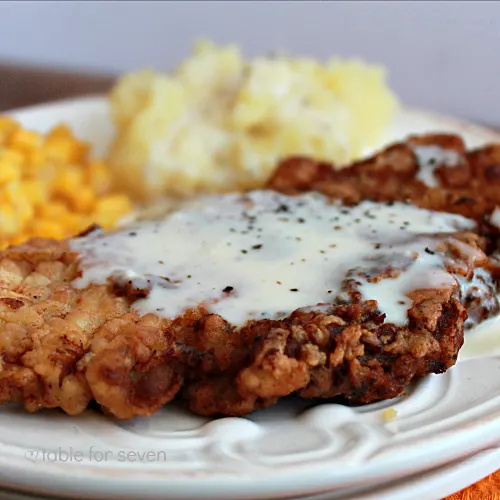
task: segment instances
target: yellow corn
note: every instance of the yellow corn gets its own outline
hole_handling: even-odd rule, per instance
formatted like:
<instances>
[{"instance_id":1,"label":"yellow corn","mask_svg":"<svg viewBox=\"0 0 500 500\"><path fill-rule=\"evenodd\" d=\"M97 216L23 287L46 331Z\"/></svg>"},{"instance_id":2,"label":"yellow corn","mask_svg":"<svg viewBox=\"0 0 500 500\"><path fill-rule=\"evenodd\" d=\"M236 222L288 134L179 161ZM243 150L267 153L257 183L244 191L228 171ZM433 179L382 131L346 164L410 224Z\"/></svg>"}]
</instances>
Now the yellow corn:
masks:
<instances>
[{"instance_id":1,"label":"yellow corn","mask_svg":"<svg viewBox=\"0 0 500 500\"><path fill-rule=\"evenodd\" d=\"M48 238L63 239L65 236L65 228L61 226L57 220L45 219L32 220L31 228L34 234L43 234L43 236Z\"/></svg>"},{"instance_id":2,"label":"yellow corn","mask_svg":"<svg viewBox=\"0 0 500 500\"><path fill-rule=\"evenodd\" d=\"M116 195L111 195L98 200L96 206L96 222L106 229L113 227L119 220L122 216L131 210L132 206L129 198L124 195L118 194Z\"/></svg>"},{"instance_id":3,"label":"yellow corn","mask_svg":"<svg viewBox=\"0 0 500 500\"><path fill-rule=\"evenodd\" d=\"M45 207L48 202L49 194L50 194L45 188L45 184L36 179L28 179L23 181L21 187L20 185L20 190L26 199L30 200L34 208L37 209L40 207Z\"/></svg>"},{"instance_id":4,"label":"yellow corn","mask_svg":"<svg viewBox=\"0 0 500 500\"><path fill-rule=\"evenodd\" d=\"M41 149L37 149L26 152L26 160L23 165L23 172L27 175L36 175L37 170L46 160L46 153Z\"/></svg>"},{"instance_id":5,"label":"yellow corn","mask_svg":"<svg viewBox=\"0 0 500 500\"><path fill-rule=\"evenodd\" d=\"M8 140L11 135L19 126L14 120L8 117L4 116L0 116L0 144L2 144Z\"/></svg>"},{"instance_id":6,"label":"yellow corn","mask_svg":"<svg viewBox=\"0 0 500 500\"><path fill-rule=\"evenodd\" d=\"M77 234L93 223L99 223L106 228L112 227L133 207L127 195L110 190L113 182L108 165L102 161L88 159L89 145L75 138L71 130L65 125L57 126L45 135L25 129L8 117L0 116L0 249L22 242L31 237L67 238Z\"/></svg>"},{"instance_id":7,"label":"yellow corn","mask_svg":"<svg viewBox=\"0 0 500 500\"><path fill-rule=\"evenodd\" d=\"M41 141L41 137L38 133L20 128L17 128L12 134L7 141L7 145L15 150L27 151L39 148Z\"/></svg>"},{"instance_id":8,"label":"yellow corn","mask_svg":"<svg viewBox=\"0 0 500 500\"><path fill-rule=\"evenodd\" d=\"M0 161L3 164L9 164L16 167L21 167L25 160L25 154L18 150L13 149L1 148Z\"/></svg>"},{"instance_id":9,"label":"yellow corn","mask_svg":"<svg viewBox=\"0 0 500 500\"><path fill-rule=\"evenodd\" d=\"M19 167L16 167L15 165L5 162L0 159L0 184L7 183L14 181L19 179L20 175Z\"/></svg>"},{"instance_id":10,"label":"yellow corn","mask_svg":"<svg viewBox=\"0 0 500 500\"><path fill-rule=\"evenodd\" d=\"M53 201L37 207L37 215L41 217L41 218L56 219L66 212L67 208L65 204L61 202L57 201Z\"/></svg>"},{"instance_id":11,"label":"yellow corn","mask_svg":"<svg viewBox=\"0 0 500 500\"><path fill-rule=\"evenodd\" d=\"M53 181L52 187L55 193L64 196L72 196L78 188L83 185L83 173L81 169L76 168L67 166L66 168L59 172Z\"/></svg>"},{"instance_id":12,"label":"yellow corn","mask_svg":"<svg viewBox=\"0 0 500 500\"><path fill-rule=\"evenodd\" d=\"M11 237L16 234L19 224L18 218L15 210L13 206L7 203L2 203L4 204L0 204L0 226L3 233L7 236Z\"/></svg>"},{"instance_id":13,"label":"yellow corn","mask_svg":"<svg viewBox=\"0 0 500 500\"><path fill-rule=\"evenodd\" d=\"M62 135L60 132L59 134L48 136L44 145L44 150L50 160L68 163L78 163L83 162L89 149L88 145L77 141L71 135Z\"/></svg>"},{"instance_id":14,"label":"yellow corn","mask_svg":"<svg viewBox=\"0 0 500 500\"><path fill-rule=\"evenodd\" d=\"M82 186L79 191L79 197L71 196L68 202L71 207L75 212L90 213L93 209L95 205L96 200L96 196L95 192L92 187L86 186Z\"/></svg>"}]
</instances>

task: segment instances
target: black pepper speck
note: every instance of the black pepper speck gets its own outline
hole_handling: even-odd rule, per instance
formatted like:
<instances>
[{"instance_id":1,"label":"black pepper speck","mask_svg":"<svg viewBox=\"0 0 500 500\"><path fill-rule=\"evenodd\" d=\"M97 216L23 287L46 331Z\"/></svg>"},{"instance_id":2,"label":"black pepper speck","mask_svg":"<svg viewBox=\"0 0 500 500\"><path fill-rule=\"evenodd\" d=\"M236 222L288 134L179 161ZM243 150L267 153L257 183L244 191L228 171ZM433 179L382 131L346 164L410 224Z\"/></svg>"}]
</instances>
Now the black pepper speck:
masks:
<instances>
[{"instance_id":1,"label":"black pepper speck","mask_svg":"<svg viewBox=\"0 0 500 500\"><path fill-rule=\"evenodd\" d=\"M289 207L285 204L280 204L277 208L275 212L278 213L284 212L288 212L289 211Z\"/></svg>"}]
</instances>

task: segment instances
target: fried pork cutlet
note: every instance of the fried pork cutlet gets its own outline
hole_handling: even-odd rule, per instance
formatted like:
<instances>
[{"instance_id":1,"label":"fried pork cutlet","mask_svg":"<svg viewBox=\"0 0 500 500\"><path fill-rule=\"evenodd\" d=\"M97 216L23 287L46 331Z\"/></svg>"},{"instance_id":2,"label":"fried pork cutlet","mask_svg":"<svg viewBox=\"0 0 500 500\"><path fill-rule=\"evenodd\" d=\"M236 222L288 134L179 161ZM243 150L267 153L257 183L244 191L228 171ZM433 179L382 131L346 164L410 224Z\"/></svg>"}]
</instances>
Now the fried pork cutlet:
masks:
<instances>
[{"instance_id":1,"label":"fried pork cutlet","mask_svg":"<svg viewBox=\"0 0 500 500\"><path fill-rule=\"evenodd\" d=\"M331 164L304 157L291 157L279 163L267 186L282 193L293 194L309 191L317 191L348 204L354 204L364 200L387 201L407 200L417 206L433 210L459 214L483 223L500 203L500 144L494 144L466 152L465 144L459 136L452 134L429 134L411 137L405 142L393 144L373 156L338 170Z\"/></svg>"},{"instance_id":2,"label":"fried pork cutlet","mask_svg":"<svg viewBox=\"0 0 500 500\"><path fill-rule=\"evenodd\" d=\"M493 239L479 235L479 225L458 215L434 212L403 203L376 203L368 201L349 206L361 200L342 195L347 204L339 204L313 192L290 197L271 190L207 198L163 219L107 234L95 228L87 235L64 242L36 239L0 253L0 402L21 402L28 411L58 407L70 414L79 414L94 399L107 414L123 419L150 414L178 395L195 412L205 415L243 415L275 403L279 398L294 393L307 398L329 398L340 396L353 403L367 403L399 395L414 378L444 371L454 364L463 341L464 324L473 325L500 311L493 275L499 275L495 260L489 257ZM300 159L296 172L283 164L271 182L275 188L294 193L317 188L339 198L333 168ZM356 167L362 196L368 198L369 170ZM468 213L481 223L479 213ZM355 183L345 180L346 191ZM481 206L491 203L480 199Z\"/></svg>"}]
</instances>

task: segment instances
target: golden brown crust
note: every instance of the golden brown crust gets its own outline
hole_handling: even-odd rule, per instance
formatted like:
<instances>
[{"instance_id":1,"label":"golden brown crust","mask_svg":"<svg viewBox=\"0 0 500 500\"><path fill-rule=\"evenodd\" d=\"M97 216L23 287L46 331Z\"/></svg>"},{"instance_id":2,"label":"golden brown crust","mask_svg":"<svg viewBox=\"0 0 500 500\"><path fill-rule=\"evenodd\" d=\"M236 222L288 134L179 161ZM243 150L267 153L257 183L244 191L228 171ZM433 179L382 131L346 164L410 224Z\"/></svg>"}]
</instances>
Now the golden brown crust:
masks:
<instances>
[{"instance_id":1,"label":"golden brown crust","mask_svg":"<svg viewBox=\"0 0 500 500\"><path fill-rule=\"evenodd\" d=\"M70 414L80 414L93 398L105 412L121 419L150 414L179 394L193 411L205 415L242 415L275 403L281 397L294 393L306 398L330 398L339 396L356 404L390 398L402 393L413 378L442 372L454 364L462 343L467 311L477 322L500 309L489 271L500 277L500 259L486 256L493 244L491 227L482 224L486 236L470 233L436 236L441 242L436 249L446 254L446 267L466 283L462 290L451 286L445 289L413 290L408 325L398 326L386 322L375 301L363 301L353 277L345 276L344 297L327 306L298 310L282 321L263 320L250 322L242 328L236 328L217 315L195 309L172 321L149 315L140 318L130 307L137 295L136 290L97 284L81 290L71 284L78 276L77 257L66 242L38 239L0 252L0 402L13 401L22 403L28 411L58 407ZM430 189L416 178L418 167L409 143L390 147L380 155L337 172L330 165L306 159L284 161L270 183L275 188L288 193L316 189L351 203L367 198L388 201L410 197L417 205L472 216L482 223L482 215L493 209L500 194L496 187L500 147L492 147L466 154L460 138L440 135L410 139L418 144L440 144L457 151L466 161L456 171L436 169L441 185ZM402 270L381 268L369 279L377 279Z\"/></svg>"},{"instance_id":2,"label":"golden brown crust","mask_svg":"<svg viewBox=\"0 0 500 500\"><path fill-rule=\"evenodd\" d=\"M362 302L352 280L346 279L345 286L351 300L347 303L328 306L326 311L297 311L282 321L259 320L237 329L215 314L191 311L172 321L149 315L140 317L130 309L136 294L118 296L113 285L92 285L84 290L71 286L78 273L75 258L65 243L38 240L4 252L0 260L0 348L2 355L0 378L0 400L22 402L28 411L59 407L71 415L83 411L93 398L106 412L123 419L139 415L149 415L174 398L185 380L183 395L192 409L201 414L241 415L272 404L281 397L296 392L305 397L332 397L341 394L350 401L365 402L391 397L401 392L413 377L444 370L453 364L463 339L464 308L455 297L457 289L415 291L407 328L386 324L374 301ZM465 278L487 259L477 245L478 236L466 233L456 235L468 247L465 253L460 245L448 265ZM454 242L447 235L442 251L453 249ZM379 270L378 277L388 270Z\"/></svg>"},{"instance_id":3,"label":"golden brown crust","mask_svg":"<svg viewBox=\"0 0 500 500\"><path fill-rule=\"evenodd\" d=\"M306 191L317 191L350 204L358 203L363 200L386 201L409 200L418 207L459 214L484 223L484 216L490 214L500 202L500 144L491 145L468 152L461 138L452 134L430 134L421 136L414 136L404 143L393 144L371 157L338 170L331 164L304 157L288 158L281 162L268 183L268 187L287 194L295 194ZM438 183L437 187L430 187L418 178L419 166L414 150L415 146L434 146L456 152L459 166L451 167L436 165L435 172Z\"/></svg>"}]
</instances>

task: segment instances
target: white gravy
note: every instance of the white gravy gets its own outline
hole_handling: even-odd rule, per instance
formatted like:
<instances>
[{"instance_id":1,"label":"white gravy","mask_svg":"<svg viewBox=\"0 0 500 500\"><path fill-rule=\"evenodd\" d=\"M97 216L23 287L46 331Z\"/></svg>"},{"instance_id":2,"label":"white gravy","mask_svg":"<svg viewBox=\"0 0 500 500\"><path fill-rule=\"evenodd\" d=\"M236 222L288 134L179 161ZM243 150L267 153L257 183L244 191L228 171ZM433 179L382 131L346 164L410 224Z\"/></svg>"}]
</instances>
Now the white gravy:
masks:
<instances>
[{"instance_id":1,"label":"white gravy","mask_svg":"<svg viewBox=\"0 0 500 500\"><path fill-rule=\"evenodd\" d=\"M500 229L500 207L496 206L490 217L490 224L494 226L499 229Z\"/></svg>"},{"instance_id":2,"label":"white gravy","mask_svg":"<svg viewBox=\"0 0 500 500\"><path fill-rule=\"evenodd\" d=\"M136 223L113 233L94 233L71 242L72 249L80 253L80 264L83 274L74 284L83 288L92 283L106 283L110 276L139 283L148 282L151 287L149 297L134 302L133 307L139 314L153 313L166 317L174 317L193 307L203 305L211 312L217 313L233 324L240 325L251 319L285 317L299 307L332 302L335 296L343 291L342 284L349 270L357 269L369 276L390 264L407 268L398 278L371 282L368 278L357 277L364 298L377 300L387 321L404 325L409 302L406 293L414 288L457 286L455 278L444 270L442 257L433 251L435 240L431 234L474 228L474 222L456 215L435 212L400 203L390 205L365 202L353 207L346 207L333 203L319 194L308 194L291 197L268 191L255 191L245 195L233 194L207 197L197 200L157 221Z\"/></svg>"},{"instance_id":3,"label":"white gravy","mask_svg":"<svg viewBox=\"0 0 500 500\"><path fill-rule=\"evenodd\" d=\"M437 187L439 184L438 180L435 174L435 169L442 166L451 167L455 167L460 165L462 160L461 156L454 150L447 150L437 146L417 146L412 149L417 158L419 169L416 178L429 187Z\"/></svg>"}]
</instances>

